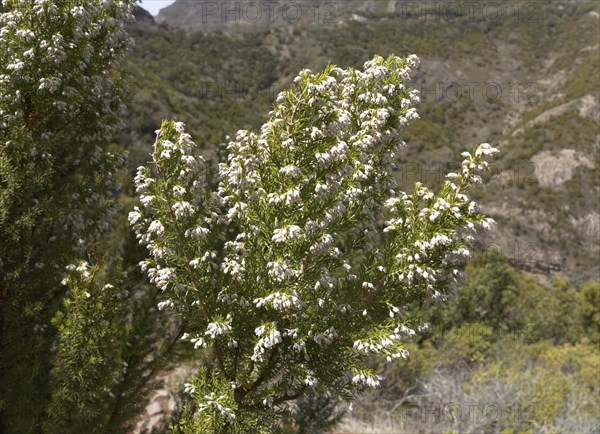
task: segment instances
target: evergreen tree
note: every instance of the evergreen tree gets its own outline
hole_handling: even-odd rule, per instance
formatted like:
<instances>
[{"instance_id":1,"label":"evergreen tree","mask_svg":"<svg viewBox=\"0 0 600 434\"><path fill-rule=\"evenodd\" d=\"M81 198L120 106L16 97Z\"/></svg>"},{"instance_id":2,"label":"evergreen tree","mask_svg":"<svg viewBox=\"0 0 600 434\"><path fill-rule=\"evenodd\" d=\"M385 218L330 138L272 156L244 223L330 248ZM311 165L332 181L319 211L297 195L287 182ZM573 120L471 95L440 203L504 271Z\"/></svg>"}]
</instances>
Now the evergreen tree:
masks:
<instances>
[{"instance_id":1,"label":"evergreen tree","mask_svg":"<svg viewBox=\"0 0 600 434\"><path fill-rule=\"evenodd\" d=\"M103 259L105 244L97 242L109 229L118 210L115 195L120 186L125 154L111 145L111 138L121 125L122 101L127 92L122 74L115 69L133 44L122 24L132 19L133 0L4 0L0 12L0 348L0 431L9 433L50 432L108 432L121 429L144 401L139 398L146 391L153 360L146 360L153 336L148 329L156 317L145 316L149 309L148 300L155 300L155 292L124 296L127 284L117 287L121 280L111 281L115 266L94 265L97 259ZM90 263L95 279L89 281L84 260ZM76 264L71 271L64 270L69 264ZM127 373L125 369L127 361L132 365Z\"/></svg>"},{"instance_id":2,"label":"evergreen tree","mask_svg":"<svg viewBox=\"0 0 600 434\"><path fill-rule=\"evenodd\" d=\"M165 305L179 314L186 324L185 337L197 348L206 348L212 359L185 388L195 401L177 429L181 432L273 432L287 403L318 387L335 397L348 399L380 382L380 377L366 364L370 355L381 354L389 361L409 355L403 341L421 326L411 314L413 305L444 299L453 289L477 228L491 223L466 194L472 184L482 181L477 172L488 167L483 157L497 151L484 143L472 153L465 152L460 173L451 173L437 193L417 182L412 193L398 190L393 178L394 158L404 144L400 138L403 127L418 116L412 105L419 97L405 86L418 58L376 57L359 70L330 66L318 74L303 70L290 89L280 94L261 132L240 131L228 147L228 159L218 167L218 187L209 184L211 170L181 123L164 122L155 143L153 169L141 167L135 180L144 209L130 212L130 220L142 244L147 246L151 257L141 265L149 277L166 295Z\"/></svg>"}]
</instances>

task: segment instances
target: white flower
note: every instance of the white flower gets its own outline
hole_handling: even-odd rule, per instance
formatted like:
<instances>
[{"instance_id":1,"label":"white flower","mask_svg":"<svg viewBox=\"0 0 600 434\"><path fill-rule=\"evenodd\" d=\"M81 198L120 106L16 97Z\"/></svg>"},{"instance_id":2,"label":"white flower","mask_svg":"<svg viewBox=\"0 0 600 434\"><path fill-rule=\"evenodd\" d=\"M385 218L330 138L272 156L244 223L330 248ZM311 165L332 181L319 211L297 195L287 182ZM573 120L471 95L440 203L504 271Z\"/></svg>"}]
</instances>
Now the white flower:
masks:
<instances>
[{"instance_id":1,"label":"white flower","mask_svg":"<svg viewBox=\"0 0 600 434\"><path fill-rule=\"evenodd\" d=\"M370 387L378 387L380 384L381 379L383 378L377 375L366 374L360 373L362 374L356 374L352 379L353 383L366 385Z\"/></svg>"},{"instance_id":2,"label":"white flower","mask_svg":"<svg viewBox=\"0 0 600 434\"><path fill-rule=\"evenodd\" d=\"M275 229L274 233L272 237L272 241L276 243L283 243L292 241L296 240L300 238L301 229L298 225L292 225L286 228Z\"/></svg>"},{"instance_id":3,"label":"white flower","mask_svg":"<svg viewBox=\"0 0 600 434\"><path fill-rule=\"evenodd\" d=\"M296 189L292 189L281 195L273 193L271 193L268 196L269 203L278 204L282 202L287 205L298 204L301 200L300 195L300 191Z\"/></svg>"},{"instance_id":4,"label":"white flower","mask_svg":"<svg viewBox=\"0 0 600 434\"><path fill-rule=\"evenodd\" d=\"M160 302L159 302L157 306L160 311L161 311L166 308L173 308L174 306L174 304L172 300L168 300Z\"/></svg>"},{"instance_id":5,"label":"white flower","mask_svg":"<svg viewBox=\"0 0 600 434\"><path fill-rule=\"evenodd\" d=\"M62 81L59 77L52 77L50 78L43 78L40 80L40 84L38 88L39 90L43 90L45 89L49 90L49 92L53 93L57 91L60 86Z\"/></svg>"},{"instance_id":6,"label":"white flower","mask_svg":"<svg viewBox=\"0 0 600 434\"><path fill-rule=\"evenodd\" d=\"M483 143L476 149L475 154L477 156L488 155L492 155L498 152L499 152L499 150L490 146L489 143Z\"/></svg>"},{"instance_id":7,"label":"white flower","mask_svg":"<svg viewBox=\"0 0 600 434\"><path fill-rule=\"evenodd\" d=\"M220 267L221 271L225 274L231 275L234 279L238 281L242 281L244 274L246 270L244 265L245 263L245 258L239 261L235 258L225 257Z\"/></svg>"},{"instance_id":8,"label":"white flower","mask_svg":"<svg viewBox=\"0 0 600 434\"><path fill-rule=\"evenodd\" d=\"M190 342L194 344L194 349L202 348L206 348L207 346L207 344L205 340L201 337L196 337L191 339L190 338Z\"/></svg>"},{"instance_id":9,"label":"white flower","mask_svg":"<svg viewBox=\"0 0 600 434\"><path fill-rule=\"evenodd\" d=\"M193 238L195 239L202 240L206 239L206 238L210 231L209 229L204 227L199 226L193 229L187 229L184 235L189 238Z\"/></svg>"},{"instance_id":10,"label":"white flower","mask_svg":"<svg viewBox=\"0 0 600 434\"><path fill-rule=\"evenodd\" d=\"M153 220L148 228L148 233L153 233L157 235L161 235L164 233L165 229L161 222L158 220Z\"/></svg>"},{"instance_id":11,"label":"white flower","mask_svg":"<svg viewBox=\"0 0 600 434\"><path fill-rule=\"evenodd\" d=\"M329 163L332 159L332 157L330 153L325 152L321 153L319 152L315 154L317 161L323 164L325 164Z\"/></svg>"},{"instance_id":12,"label":"white flower","mask_svg":"<svg viewBox=\"0 0 600 434\"><path fill-rule=\"evenodd\" d=\"M185 201L180 201L182 202L177 202L173 204L172 209L174 212L177 219L187 216L193 213L194 210L190 203Z\"/></svg>"},{"instance_id":13,"label":"white flower","mask_svg":"<svg viewBox=\"0 0 600 434\"><path fill-rule=\"evenodd\" d=\"M330 345L338 335L337 331L332 327L328 329L325 332L316 334L313 336L313 340L319 345Z\"/></svg>"},{"instance_id":14,"label":"white flower","mask_svg":"<svg viewBox=\"0 0 600 434\"><path fill-rule=\"evenodd\" d=\"M479 209L478 205L474 202L470 202L468 206L468 211L469 215L473 215L477 213Z\"/></svg>"},{"instance_id":15,"label":"white flower","mask_svg":"<svg viewBox=\"0 0 600 434\"><path fill-rule=\"evenodd\" d=\"M138 223L142 220L142 215L137 207L133 211L128 214L128 218L129 222L132 226L137 224Z\"/></svg>"},{"instance_id":16,"label":"white flower","mask_svg":"<svg viewBox=\"0 0 600 434\"><path fill-rule=\"evenodd\" d=\"M310 254L317 255L327 253L333 244L333 237L329 234L323 234L318 241L309 248Z\"/></svg>"},{"instance_id":17,"label":"white flower","mask_svg":"<svg viewBox=\"0 0 600 434\"><path fill-rule=\"evenodd\" d=\"M302 172L300 168L294 165L289 165L284 167L279 170L279 173L284 174L291 177L292 178L297 178L301 176Z\"/></svg>"},{"instance_id":18,"label":"white flower","mask_svg":"<svg viewBox=\"0 0 600 434\"><path fill-rule=\"evenodd\" d=\"M311 374L304 379L304 384L311 387L318 384L318 380L314 377Z\"/></svg>"},{"instance_id":19,"label":"white flower","mask_svg":"<svg viewBox=\"0 0 600 434\"><path fill-rule=\"evenodd\" d=\"M256 335L259 336L259 337L263 335L266 329L266 326L263 325L258 327L254 331Z\"/></svg>"},{"instance_id":20,"label":"white flower","mask_svg":"<svg viewBox=\"0 0 600 434\"><path fill-rule=\"evenodd\" d=\"M295 204L300 202L300 191L296 189L293 189L286 192L285 197L285 203L286 205L290 205Z\"/></svg>"},{"instance_id":21,"label":"white flower","mask_svg":"<svg viewBox=\"0 0 600 434\"><path fill-rule=\"evenodd\" d=\"M173 188L173 193L175 197L181 197L186 194L186 189L183 187L178 185L174 187Z\"/></svg>"},{"instance_id":22,"label":"white flower","mask_svg":"<svg viewBox=\"0 0 600 434\"><path fill-rule=\"evenodd\" d=\"M296 308L304 306L304 302L301 302L296 292L294 292L291 294L286 294L278 292L266 296L268 297L258 298L253 301L257 308L259 308L263 306L270 305L276 310L280 310L281 311L290 309L292 307L296 307Z\"/></svg>"},{"instance_id":23,"label":"white flower","mask_svg":"<svg viewBox=\"0 0 600 434\"><path fill-rule=\"evenodd\" d=\"M495 224L495 221L491 218L485 218L481 223L482 227L485 229L490 229L493 224Z\"/></svg>"},{"instance_id":24,"label":"white flower","mask_svg":"<svg viewBox=\"0 0 600 434\"><path fill-rule=\"evenodd\" d=\"M291 268L287 260L281 260L277 261L269 262L267 264L268 274L273 277L280 282L294 276L298 276L299 272Z\"/></svg>"},{"instance_id":25,"label":"white flower","mask_svg":"<svg viewBox=\"0 0 600 434\"><path fill-rule=\"evenodd\" d=\"M440 212L436 210L433 210L430 214L429 219L430 221L434 221L440 216Z\"/></svg>"},{"instance_id":26,"label":"white flower","mask_svg":"<svg viewBox=\"0 0 600 434\"><path fill-rule=\"evenodd\" d=\"M256 361L263 361L263 356L266 350L276 345L282 341L282 338L280 332L274 328L267 329L267 326L261 326L255 330L255 334L261 337L257 343L254 347L253 355L251 356L251 360ZM274 327L272 325L268 327Z\"/></svg>"},{"instance_id":27,"label":"white flower","mask_svg":"<svg viewBox=\"0 0 600 434\"><path fill-rule=\"evenodd\" d=\"M208 323L207 330L205 331L205 335L210 336L213 340L217 336L224 335L231 332L232 328L229 323L217 322Z\"/></svg>"},{"instance_id":28,"label":"white flower","mask_svg":"<svg viewBox=\"0 0 600 434\"><path fill-rule=\"evenodd\" d=\"M193 395L196 391L195 387L190 383L184 383L184 393L191 395Z\"/></svg>"},{"instance_id":29,"label":"white flower","mask_svg":"<svg viewBox=\"0 0 600 434\"><path fill-rule=\"evenodd\" d=\"M198 412L211 411L215 411L212 409L215 409L223 416L230 420L234 420L236 416L233 410L223 405L226 398L225 396L221 395L217 397L215 393L211 392L210 394L203 397L202 403L198 405Z\"/></svg>"}]
</instances>

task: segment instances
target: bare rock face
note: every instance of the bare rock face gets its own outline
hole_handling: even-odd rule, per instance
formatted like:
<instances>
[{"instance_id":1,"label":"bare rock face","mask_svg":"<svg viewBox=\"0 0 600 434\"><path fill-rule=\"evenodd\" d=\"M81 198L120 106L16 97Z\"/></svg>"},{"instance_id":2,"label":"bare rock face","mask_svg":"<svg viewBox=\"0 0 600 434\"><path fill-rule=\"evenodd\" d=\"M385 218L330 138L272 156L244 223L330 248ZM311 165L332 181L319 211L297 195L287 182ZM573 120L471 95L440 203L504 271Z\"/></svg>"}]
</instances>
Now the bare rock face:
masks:
<instances>
[{"instance_id":1,"label":"bare rock face","mask_svg":"<svg viewBox=\"0 0 600 434\"><path fill-rule=\"evenodd\" d=\"M181 365L171 371L164 373L157 378L163 387L154 392L142 414L141 413L135 422L135 427L132 431L132 434L140 434L154 432L165 432L166 428L165 424L173 414L177 411L180 406L178 394L185 379L188 378L195 372L196 368L185 365Z\"/></svg>"},{"instance_id":2,"label":"bare rock face","mask_svg":"<svg viewBox=\"0 0 600 434\"><path fill-rule=\"evenodd\" d=\"M159 27L154 18L151 14L139 5L134 6L133 14L135 18L135 25L140 27L151 28L157 28Z\"/></svg>"},{"instance_id":3,"label":"bare rock face","mask_svg":"<svg viewBox=\"0 0 600 434\"><path fill-rule=\"evenodd\" d=\"M169 390L160 390L153 396L143 415L143 419L137 425L134 433L141 433L163 428L164 422L167 417L175 412L177 405L176 397Z\"/></svg>"},{"instance_id":4,"label":"bare rock face","mask_svg":"<svg viewBox=\"0 0 600 434\"><path fill-rule=\"evenodd\" d=\"M560 187L572 178L575 170L580 167L594 168L594 163L587 156L582 153L572 149L563 149L557 152L547 151L543 151L537 154L531 159L535 166L535 174L540 184L545 187L558 188Z\"/></svg>"},{"instance_id":5,"label":"bare rock face","mask_svg":"<svg viewBox=\"0 0 600 434\"><path fill-rule=\"evenodd\" d=\"M585 248L592 252L596 253L600 252L600 213L596 212L592 212L586 215L572 218L571 222L578 232Z\"/></svg>"}]
</instances>

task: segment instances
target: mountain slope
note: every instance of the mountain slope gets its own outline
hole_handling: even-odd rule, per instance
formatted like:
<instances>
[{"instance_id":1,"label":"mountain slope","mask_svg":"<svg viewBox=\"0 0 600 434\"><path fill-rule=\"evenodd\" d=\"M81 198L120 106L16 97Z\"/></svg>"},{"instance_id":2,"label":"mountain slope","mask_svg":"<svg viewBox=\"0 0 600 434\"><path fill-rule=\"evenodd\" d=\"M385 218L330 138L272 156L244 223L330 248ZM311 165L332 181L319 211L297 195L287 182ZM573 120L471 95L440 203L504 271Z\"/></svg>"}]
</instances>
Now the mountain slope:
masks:
<instances>
[{"instance_id":1,"label":"mountain slope","mask_svg":"<svg viewBox=\"0 0 600 434\"><path fill-rule=\"evenodd\" d=\"M305 27L314 25L325 26L340 24L349 19L364 19L363 15L411 13L416 11L395 0L346 0L342 2L305 0L287 0L255 2L242 2L235 0L179 0L160 11L156 21L165 23L187 31L208 33L218 31L234 34L262 31L276 28Z\"/></svg>"},{"instance_id":2,"label":"mountain slope","mask_svg":"<svg viewBox=\"0 0 600 434\"><path fill-rule=\"evenodd\" d=\"M374 55L417 53L423 62L411 86L422 91L421 118L406 130L407 147L401 156L397 177L407 184L418 179L434 185L451 169L446 162L458 161L460 152L488 140L503 151L493 168L490 184L475 193L485 210L498 220L495 231L482 242L482 250L500 248L513 264L540 277L563 273L577 280L600 277L596 259L600 251L599 110L600 44L598 3L588 2L560 2L528 3L530 10L517 2L504 3L501 16L491 16L491 12L443 9L426 14L427 10L409 9L403 2L358 0L345 3L335 11L337 20L325 24L323 15L291 24L275 18L272 23L229 21L209 14L208 1L178 1L160 13L158 21L168 24L172 30L131 29L138 44L130 64L139 90L130 105L131 130L122 139L130 144L134 165L145 159L155 131L164 116L186 121L197 141L207 148L207 155L217 155L217 145L240 128L257 128L263 121L275 96L303 68L320 69L330 62L346 67L357 66ZM293 2L279 1L281 9ZM206 22L202 23L203 6Z\"/></svg>"}]
</instances>

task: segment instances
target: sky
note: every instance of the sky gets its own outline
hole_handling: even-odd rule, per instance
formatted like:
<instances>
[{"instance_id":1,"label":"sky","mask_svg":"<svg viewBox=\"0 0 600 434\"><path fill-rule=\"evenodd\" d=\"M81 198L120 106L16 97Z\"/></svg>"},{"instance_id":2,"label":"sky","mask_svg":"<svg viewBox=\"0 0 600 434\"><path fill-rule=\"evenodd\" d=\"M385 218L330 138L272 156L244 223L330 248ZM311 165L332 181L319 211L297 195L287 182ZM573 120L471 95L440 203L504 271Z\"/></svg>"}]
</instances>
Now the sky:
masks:
<instances>
[{"instance_id":1,"label":"sky","mask_svg":"<svg viewBox=\"0 0 600 434\"><path fill-rule=\"evenodd\" d=\"M159 10L173 3L176 0L142 0L141 6L148 11L154 16L158 15Z\"/></svg>"}]
</instances>

